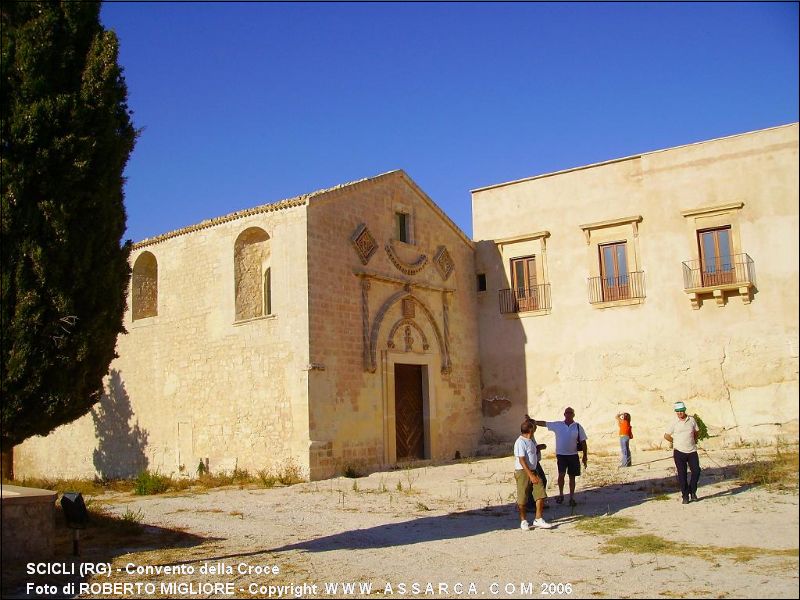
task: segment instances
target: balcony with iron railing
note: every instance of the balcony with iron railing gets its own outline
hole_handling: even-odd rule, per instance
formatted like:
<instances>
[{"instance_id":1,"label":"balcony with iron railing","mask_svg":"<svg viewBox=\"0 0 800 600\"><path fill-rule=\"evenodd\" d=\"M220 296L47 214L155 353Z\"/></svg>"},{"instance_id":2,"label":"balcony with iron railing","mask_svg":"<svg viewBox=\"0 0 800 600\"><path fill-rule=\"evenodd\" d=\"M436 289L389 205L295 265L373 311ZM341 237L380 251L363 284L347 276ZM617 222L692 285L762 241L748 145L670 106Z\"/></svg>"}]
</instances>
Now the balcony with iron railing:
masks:
<instances>
[{"instance_id":1,"label":"balcony with iron railing","mask_svg":"<svg viewBox=\"0 0 800 600\"><path fill-rule=\"evenodd\" d=\"M593 304L608 303L626 300L640 300L645 298L645 275L643 271L625 273L617 277L604 276L588 278L589 302Z\"/></svg>"},{"instance_id":2,"label":"balcony with iron railing","mask_svg":"<svg viewBox=\"0 0 800 600\"><path fill-rule=\"evenodd\" d=\"M550 284L541 284L528 288L516 288L499 290L499 296L500 310L501 314L508 314L538 311L545 311L551 309Z\"/></svg>"},{"instance_id":3,"label":"balcony with iron railing","mask_svg":"<svg viewBox=\"0 0 800 600\"><path fill-rule=\"evenodd\" d=\"M689 295L694 308L699 308L702 294L712 294L719 306L724 305L724 291L737 290L746 304L750 303L752 289L756 286L754 262L748 254L742 253L729 256L715 257L714 261L689 260L682 263L684 286L684 291Z\"/></svg>"}]
</instances>

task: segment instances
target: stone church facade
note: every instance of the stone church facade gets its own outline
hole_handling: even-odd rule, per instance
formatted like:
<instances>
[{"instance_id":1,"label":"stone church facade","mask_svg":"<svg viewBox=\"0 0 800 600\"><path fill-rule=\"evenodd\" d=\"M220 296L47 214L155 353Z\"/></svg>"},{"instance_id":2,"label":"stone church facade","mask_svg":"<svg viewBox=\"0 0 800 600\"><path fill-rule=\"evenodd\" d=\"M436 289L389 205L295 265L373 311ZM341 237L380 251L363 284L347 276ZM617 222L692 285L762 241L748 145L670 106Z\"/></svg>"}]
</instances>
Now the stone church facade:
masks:
<instances>
[{"instance_id":1,"label":"stone church facade","mask_svg":"<svg viewBox=\"0 0 800 600\"><path fill-rule=\"evenodd\" d=\"M313 479L328 477L349 467L360 471L420 459L438 460L475 454L481 431L479 368L474 280L474 244L404 172L395 172L218 218L138 243L131 254L132 281L125 321L128 334L118 337L117 358L111 365L106 395L92 413L46 437L29 440L15 450L15 473L58 473L67 476L131 476L144 467L164 473L195 473L201 461L213 471L280 469L291 461Z\"/></svg>"},{"instance_id":2,"label":"stone church facade","mask_svg":"<svg viewBox=\"0 0 800 600\"><path fill-rule=\"evenodd\" d=\"M487 445L514 440L523 413L558 420L564 405L574 406L595 447L616 444L613 415L621 409L632 413L638 444L658 443L674 400L684 400L722 440L798 438L798 128L793 124L473 190L473 243L402 170L224 216L140 242L134 246L129 306L103 399L90 414L44 438L32 438L14 449L16 476L130 476L142 469L193 476L201 463L213 471L277 469L293 463L312 479L328 478L349 468L364 472L419 460L444 460L485 451Z\"/></svg>"}]
</instances>

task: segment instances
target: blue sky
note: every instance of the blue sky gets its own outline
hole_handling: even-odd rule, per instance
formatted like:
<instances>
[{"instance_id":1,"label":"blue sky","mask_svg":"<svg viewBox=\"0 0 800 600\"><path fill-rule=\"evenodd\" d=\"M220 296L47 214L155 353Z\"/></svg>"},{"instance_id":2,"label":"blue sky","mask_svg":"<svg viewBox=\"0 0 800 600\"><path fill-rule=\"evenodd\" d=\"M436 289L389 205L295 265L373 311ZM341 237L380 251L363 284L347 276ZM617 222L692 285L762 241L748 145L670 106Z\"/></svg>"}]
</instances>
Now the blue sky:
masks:
<instances>
[{"instance_id":1,"label":"blue sky","mask_svg":"<svg viewBox=\"0 0 800 600\"><path fill-rule=\"evenodd\" d=\"M129 104L141 134L126 170L127 238L137 241L217 216L402 167L469 236L472 232L469 189L644 152L798 121L798 4L790 3L629 4L513 3L318 4L221 2L217 3L105 3L100 18L121 40L120 60L129 88Z\"/></svg>"}]
</instances>

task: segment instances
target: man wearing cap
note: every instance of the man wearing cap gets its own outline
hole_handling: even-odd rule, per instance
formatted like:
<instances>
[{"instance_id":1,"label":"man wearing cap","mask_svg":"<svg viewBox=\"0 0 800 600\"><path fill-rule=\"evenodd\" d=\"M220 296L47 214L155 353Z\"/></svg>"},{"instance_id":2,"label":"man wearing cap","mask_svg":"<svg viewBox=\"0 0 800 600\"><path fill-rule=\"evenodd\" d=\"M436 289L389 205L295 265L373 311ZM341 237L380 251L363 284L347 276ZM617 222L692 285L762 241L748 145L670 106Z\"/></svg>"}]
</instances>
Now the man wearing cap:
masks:
<instances>
[{"instance_id":1,"label":"man wearing cap","mask_svg":"<svg viewBox=\"0 0 800 600\"><path fill-rule=\"evenodd\" d=\"M682 496L682 503L687 504L692 501L698 501L696 493L701 469L700 468L696 444L699 431L697 424L694 418L686 414L686 408L684 402L675 402L674 407L677 419L673 422L664 435L665 439L673 445L673 455ZM687 483L687 464L691 472L691 478Z\"/></svg>"}]
</instances>

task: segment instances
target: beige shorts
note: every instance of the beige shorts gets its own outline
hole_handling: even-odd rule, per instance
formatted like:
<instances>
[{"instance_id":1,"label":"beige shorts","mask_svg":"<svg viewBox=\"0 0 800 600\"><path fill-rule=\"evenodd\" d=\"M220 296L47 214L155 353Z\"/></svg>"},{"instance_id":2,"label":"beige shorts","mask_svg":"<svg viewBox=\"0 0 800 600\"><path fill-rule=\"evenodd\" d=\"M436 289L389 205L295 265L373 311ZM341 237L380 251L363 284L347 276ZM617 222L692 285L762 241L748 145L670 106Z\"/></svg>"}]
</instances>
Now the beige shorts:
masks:
<instances>
[{"instance_id":1,"label":"beige shorts","mask_svg":"<svg viewBox=\"0 0 800 600\"><path fill-rule=\"evenodd\" d=\"M547 497L546 492L541 480L537 484L532 484L525 470L515 470L515 475L517 490L517 504L523 506L527 503L526 499L528 490L530 489L534 500L539 500Z\"/></svg>"}]
</instances>

